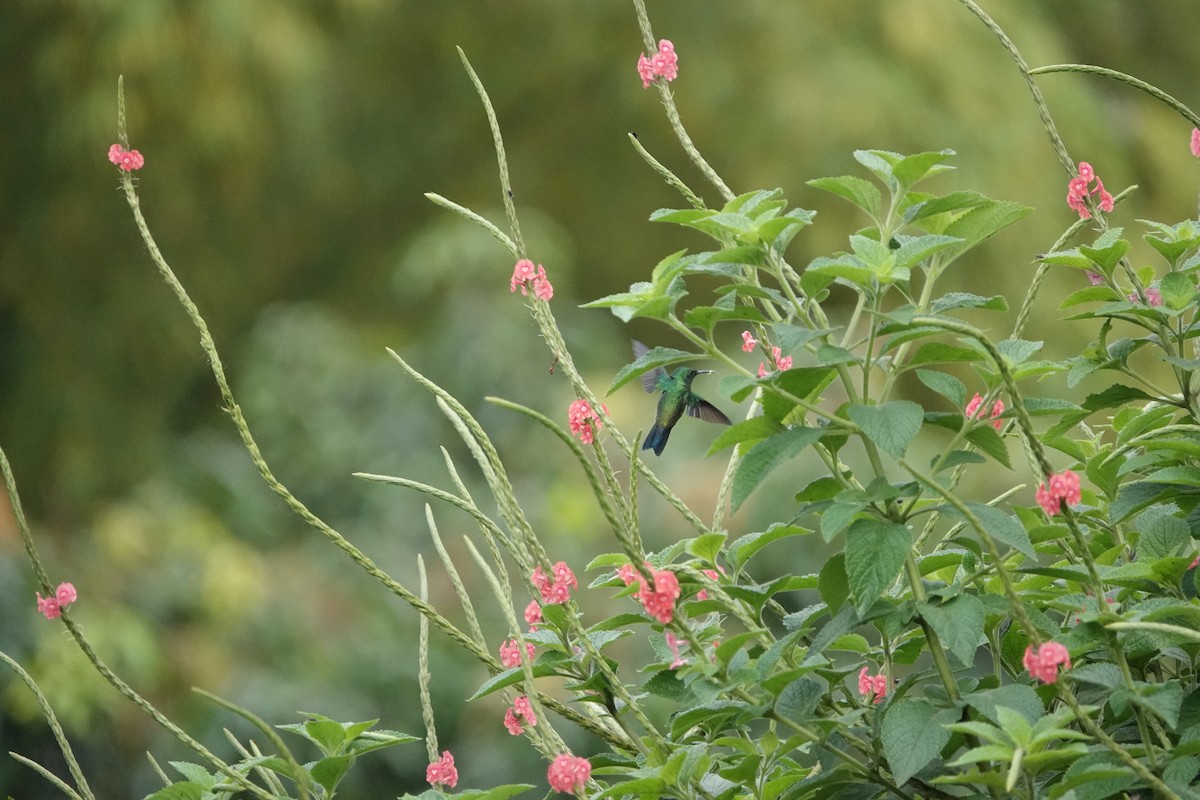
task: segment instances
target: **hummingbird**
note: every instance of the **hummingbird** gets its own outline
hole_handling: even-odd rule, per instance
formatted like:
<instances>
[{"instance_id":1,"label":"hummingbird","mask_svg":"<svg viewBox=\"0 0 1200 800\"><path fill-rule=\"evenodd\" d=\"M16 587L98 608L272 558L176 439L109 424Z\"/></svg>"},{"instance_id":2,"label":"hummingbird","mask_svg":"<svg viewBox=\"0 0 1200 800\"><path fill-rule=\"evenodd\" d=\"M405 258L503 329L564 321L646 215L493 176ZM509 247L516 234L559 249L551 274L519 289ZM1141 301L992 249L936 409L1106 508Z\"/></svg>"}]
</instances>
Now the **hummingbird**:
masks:
<instances>
[{"instance_id":1,"label":"hummingbird","mask_svg":"<svg viewBox=\"0 0 1200 800\"><path fill-rule=\"evenodd\" d=\"M642 445L643 450L652 449L657 456L662 454L671 431L686 409L687 415L711 422L726 425L732 424L730 419L716 407L691 391L692 381L699 375L713 373L713 370L698 370L680 366L670 375L662 366L641 375L642 384L648 393L661 392L654 425L646 435ZM649 349L641 342L633 341L634 358L641 358Z\"/></svg>"}]
</instances>

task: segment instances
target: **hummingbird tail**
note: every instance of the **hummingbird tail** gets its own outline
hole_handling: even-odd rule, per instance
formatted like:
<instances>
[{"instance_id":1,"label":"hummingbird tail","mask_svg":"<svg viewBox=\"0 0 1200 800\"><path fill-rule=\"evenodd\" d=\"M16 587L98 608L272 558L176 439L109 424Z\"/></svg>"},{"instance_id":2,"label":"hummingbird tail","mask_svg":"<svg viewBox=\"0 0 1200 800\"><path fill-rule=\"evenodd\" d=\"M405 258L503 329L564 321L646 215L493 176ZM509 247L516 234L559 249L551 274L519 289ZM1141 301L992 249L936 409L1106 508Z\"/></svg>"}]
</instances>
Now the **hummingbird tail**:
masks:
<instances>
[{"instance_id":1,"label":"hummingbird tail","mask_svg":"<svg viewBox=\"0 0 1200 800\"><path fill-rule=\"evenodd\" d=\"M661 455L667 443L670 432L670 428L666 428L656 423L646 435L642 445L642 450L652 449L656 455Z\"/></svg>"}]
</instances>

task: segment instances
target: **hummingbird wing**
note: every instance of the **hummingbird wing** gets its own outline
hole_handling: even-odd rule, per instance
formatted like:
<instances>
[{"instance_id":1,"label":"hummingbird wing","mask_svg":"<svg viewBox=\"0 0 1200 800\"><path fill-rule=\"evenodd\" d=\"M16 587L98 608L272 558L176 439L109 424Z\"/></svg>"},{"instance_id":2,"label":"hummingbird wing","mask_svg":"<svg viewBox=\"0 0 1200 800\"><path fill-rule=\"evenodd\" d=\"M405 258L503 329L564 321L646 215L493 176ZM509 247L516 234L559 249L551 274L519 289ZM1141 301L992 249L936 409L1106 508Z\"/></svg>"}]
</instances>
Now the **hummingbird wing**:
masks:
<instances>
[{"instance_id":1,"label":"hummingbird wing","mask_svg":"<svg viewBox=\"0 0 1200 800\"><path fill-rule=\"evenodd\" d=\"M696 396L693 402L688 403L687 412L689 416L701 419L713 423L727 425L732 425L731 420L721 411L710 403Z\"/></svg>"},{"instance_id":2,"label":"hummingbird wing","mask_svg":"<svg viewBox=\"0 0 1200 800\"><path fill-rule=\"evenodd\" d=\"M667 377L666 370L660 366L654 369L644 373L639 377L646 392L651 393L660 391L659 382L662 378ZM632 340L633 351L635 359L639 359L649 351L648 347L639 341Z\"/></svg>"}]
</instances>

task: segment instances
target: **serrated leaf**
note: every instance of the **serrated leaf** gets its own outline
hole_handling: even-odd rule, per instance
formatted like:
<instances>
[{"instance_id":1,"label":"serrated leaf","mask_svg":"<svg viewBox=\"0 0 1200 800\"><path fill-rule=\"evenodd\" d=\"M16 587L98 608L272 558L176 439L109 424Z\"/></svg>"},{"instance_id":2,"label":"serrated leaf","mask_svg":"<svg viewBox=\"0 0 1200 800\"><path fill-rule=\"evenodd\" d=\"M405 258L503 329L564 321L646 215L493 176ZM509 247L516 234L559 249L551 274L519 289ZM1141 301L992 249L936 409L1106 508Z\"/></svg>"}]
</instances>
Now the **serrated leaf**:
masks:
<instances>
[{"instance_id":1,"label":"serrated leaf","mask_svg":"<svg viewBox=\"0 0 1200 800\"><path fill-rule=\"evenodd\" d=\"M1003 686L967 694L964 698L966 702L993 722L999 724L997 708L1002 706L1017 711L1030 723L1034 723L1045 714L1044 705L1033 688L1025 684L1008 684Z\"/></svg>"},{"instance_id":2,"label":"serrated leaf","mask_svg":"<svg viewBox=\"0 0 1200 800\"><path fill-rule=\"evenodd\" d=\"M1124 681L1119 667L1115 664L1104 662L1091 662L1074 667L1068 675L1072 680L1099 686L1112 690L1123 687Z\"/></svg>"},{"instance_id":3,"label":"serrated leaf","mask_svg":"<svg viewBox=\"0 0 1200 800\"><path fill-rule=\"evenodd\" d=\"M905 526L872 519L858 519L851 525L846 535L845 566L847 577L854 599L854 608L863 615L883 593L898 574L911 548L911 535Z\"/></svg>"},{"instance_id":4,"label":"serrated leaf","mask_svg":"<svg viewBox=\"0 0 1200 800\"><path fill-rule=\"evenodd\" d=\"M330 756L320 760L313 765L310 771L314 780L326 790L326 796L333 796L334 789L343 778L355 760L353 755L344 755Z\"/></svg>"},{"instance_id":5,"label":"serrated leaf","mask_svg":"<svg viewBox=\"0 0 1200 800\"><path fill-rule=\"evenodd\" d=\"M966 436L967 440L981 451L992 458L1005 467L1011 469L1011 461L1003 439L997 431L990 425L977 425L969 430Z\"/></svg>"},{"instance_id":6,"label":"serrated leaf","mask_svg":"<svg viewBox=\"0 0 1200 800\"><path fill-rule=\"evenodd\" d=\"M728 447L749 441L756 441L767 438L784 430L784 426L775 420L765 416L756 416L737 423L723 430L713 442L706 455L712 455Z\"/></svg>"},{"instance_id":7,"label":"serrated leaf","mask_svg":"<svg viewBox=\"0 0 1200 800\"><path fill-rule=\"evenodd\" d=\"M881 195L877 187L867 180L854 176L838 176L811 180L806 183L810 186L833 193L847 200L863 210L874 219L878 218L880 210Z\"/></svg>"},{"instance_id":8,"label":"serrated leaf","mask_svg":"<svg viewBox=\"0 0 1200 800\"><path fill-rule=\"evenodd\" d=\"M954 721L957 715L955 709L940 710L923 698L906 698L891 705L884 717L881 732L883 749L897 785L903 785L936 757L949 740L950 732L942 725Z\"/></svg>"},{"instance_id":9,"label":"serrated leaf","mask_svg":"<svg viewBox=\"0 0 1200 800\"><path fill-rule=\"evenodd\" d=\"M946 647L967 667L973 666L976 650L984 639L983 633L985 618L984 608L979 599L973 595L962 594L943 604L923 603L919 605L919 612L930 625Z\"/></svg>"},{"instance_id":10,"label":"serrated leaf","mask_svg":"<svg viewBox=\"0 0 1200 800\"><path fill-rule=\"evenodd\" d=\"M916 373L918 378L929 388L947 398L955 408L963 408L966 403L966 388L962 381L947 373L932 370L918 369Z\"/></svg>"},{"instance_id":11,"label":"serrated leaf","mask_svg":"<svg viewBox=\"0 0 1200 800\"><path fill-rule=\"evenodd\" d=\"M997 508L979 503L967 501L963 504L969 509L987 533L995 539L1010 546L1031 558L1037 558L1028 534L1017 519ZM946 506L941 508L948 517L967 521L954 506Z\"/></svg>"},{"instance_id":12,"label":"serrated leaf","mask_svg":"<svg viewBox=\"0 0 1200 800\"><path fill-rule=\"evenodd\" d=\"M877 447L896 458L902 457L913 439L919 431L923 418L923 408L914 402L901 400L889 402L878 406L868 406L857 404L850 405L847 412L851 419Z\"/></svg>"},{"instance_id":13,"label":"serrated leaf","mask_svg":"<svg viewBox=\"0 0 1200 800\"><path fill-rule=\"evenodd\" d=\"M729 557L734 566L740 568L752 557L769 544L784 538L800 535L811 534L811 530L797 526L776 523L765 531L748 534L739 538L730 544L728 551Z\"/></svg>"},{"instance_id":14,"label":"serrated leaf","mask_svg":"<svg viewBox=\"0 0 1200 800\"><path fill-rule=\"evenodd\" d=\"M732 508L736 511L754 489L777 467L819 440L823 432L821 429L798 426L776 434L758 443L747 452L738 468L734 478L732 498Z\"/></svg>"},{"instance_id":15,"label":"serrated leaf","mask_svg":"<svg viewBox=\"0 0 1200 800\"><path fill-rule=\"evenodd\" d=\"M820 682L810 677L801 677L788 684L779 694L775 702L775 712L784 718L802 724L808 724L817 706L825 692L825 686Z\"/></svg>"},{"instance_id":16,"label":"serrated leaf","mask_svg":"<svg viewBox=\"0 0 1200 800\"><path fill-rule=\"evenodd\" d=\"M931 311L935 314L940 314L952 310L962 308L979 308L992 311L1008 311L1008 305L1006 299L1002 296L983 297L969 293L957 292L951 292L939 298L932 304Z\"/></svg>"},{"instance_id":17,"label":"serrated leaf","mask_svg":"<svg viewBox=\"0 0 1200 800\"><path fill-rule=\"evenodd\" d=\"M204 795L205 789L193 782L187 781L173 784L163 788L148 796L143 800L201 800Z\"/></svg>"}]
</instances>

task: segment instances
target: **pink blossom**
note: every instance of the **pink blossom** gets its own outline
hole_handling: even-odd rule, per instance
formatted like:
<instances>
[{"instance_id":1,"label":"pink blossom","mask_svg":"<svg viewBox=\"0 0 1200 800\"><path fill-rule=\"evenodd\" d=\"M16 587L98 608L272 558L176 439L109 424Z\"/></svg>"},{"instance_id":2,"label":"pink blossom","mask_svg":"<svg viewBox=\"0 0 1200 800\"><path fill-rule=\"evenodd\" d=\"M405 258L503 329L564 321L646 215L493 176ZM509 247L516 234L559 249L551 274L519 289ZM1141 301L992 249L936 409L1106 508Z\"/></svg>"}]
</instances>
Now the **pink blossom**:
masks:
<instances>
[{"instance_id":1,"label":"pink blossom","mask_svg":"<svg viewBox=\"0 0 1200 800\"><path fill-rule=\"evenodd\" d=\"M1104 283L1104 277L1100 273L1088 270L1086 274L1091 285L1096 286Z\"/></svg>"},{"instance_id":2,"label":"pink blossom","mask_svg":"<svg viewBox=\"0 0 1200 800\"><path fill-rule=\"evenodd\" d=\"M632 564L624 564L616 569L617 577L627 586L641 579L641 575Z\"/></svg>"},{"instance_id":3,"label":"pink blossom","mask_svg":"<svg viewBox=\"0 0 1200 800\"><path fill-rule=\"evenodd\" d=\"M537 719L530 700L527 695L519 695L514 701L512 708L515 715L524 719L531 727L537 725Z\"/></svg>"},{"instance_id":4,"label":"pink blossom","mask_svg":"<svg viewBox=\"0 0 1200 800\"><path fill-rule=\"evenodd\" d=\"M678 76L678 58L672 42L664 39L659 41L658 50L655 54L648 58L643 53L639 57L637 68L643 83L643 88L647 88L654 79L661 77L668 81L672 81Z\"/></svg>"},{"instance_id":5,"label":"pink blossom","mask_svg":"<svg viewBox=\"0 0 1200 800\"><path fill-rule=\"evenodd\" d=\"M512 668L520 666L521 662L520 652L521 652L519 644L516 639L511 638L499 647L501 664L506 668ZM536 649L532 643L525 642L525 651L527 659L532 661Z\"/></svg>"},{"instance_id":6,"label":"pink blossom","mask_svg":"<svg viewBox=\"0 0 1200 800\"><path fill-rule=\"evenodd\" d=\"M587 400L580 398L571 403L568 410L568 420L571 433L579 438L584 444L591 444L594 440L594 435L603 426L600 416L590 405ZM605 413L607 413L607 407L603 406Z\"/></svg>"},{"instance_id":7,"label":"pink blossom","mask_svg":"<svg viewBox=\"0 0 1200 800\"><path fill-rule=\"evenodd\" d=\"M768 373L764 363L760 362L757 372L757 377L760 379L764 378Z\"/></svg>"},{"instance_id":8,"label":"pink blossom","mask_svg":"<svg viewBox=\"0 0 1200 800\"><path fill-rule=\"evenodd\" d=\"M531 581L541 594L543 603L551 604L564 603L569 599L571 591L578 588L578 582L573 572L565 562L561 561L552 566L553 579L545 574L540 566L536 567L531 577Z\"/></svg>"},{"instance_id":9,"label":"pink blossom","mask_svg":"<svg viewBox=\"0 0 1200 800\"><path fill-rule=\"evenodd\" d=\"M644 54L640 54L637 65L638 72L643 82L643 88L648 88L655 78L655 73L654 68L650 60Z\"/></svg>"},{"instance_id":10,"label":"pink blossom","mask_svg":"<svg viewBox=\"0 0 1200 800\"><path fill-rule=\"evenodd\" d=\"M676 601L679 597L681 592L677 577L669 570L658 570L653 572L655 589L651 590L643 581L641 588L636 596L643 605L649 614L661 623L666 624L671 622Z\"/></svg>"},{"instance_id":11,"label":"pink blossom","mask_svg":"<svg viewBox=\"0 0 1200 800\"><path fill-rule=\"evenodd\" d=\"M77 597L77 592L74 586L69 582L62 582L56 589L55 598L60 607L68 606L76 601Z\"/></svg>"},{"instance_id":12,"label":"pink blossom","mask_svg":"<svg viewBox=\"0 0 1200 800\"><path fill-rule=\"evenodd\" d=\"M701 571L713 581L717 581L720 576L716 570L709 569L705 569ZM696 594L696 599L702 601L708 599L708 591L703 589Z\"/></svg>"},{"instance_id":13,"label":"pink blossom","mask_svg":"<svg viewBox=\"0 0 1200 800\"><path fill-rule=\"evenodd\" d=\"M53 597L43 598L40 593L37 593L37 603L38 611L44 615L47 619L55 619L61 616L61 609L57 600Z\"/></svg>"},{"instance_id":14,"label":"pink blossom","mask_svg":"<svg viewBox=\"0 0 1200 800\"><path fill-rule=\"evenodd\" d=\"M1051 641L1042 644L1036 651L1032 645L1028 646L1024 654L1023 663L1032 677L1046 684L1055 683L1058 676L1058 666L1063 665L1065 670L1069 670L1071 666L1070 656L1065 646L1057 642Z\"/></svg>"},{"instance_id":15,"label":"pink blossom","mask_svg":"<svg viewBox=\"0 0 1200 800\"><path fill-rule=\"evenodd\" d=\"M865 698L874 695L873 704L880 704L887 693L888 686L886 676L882 673L873 676L869 674L869 668L865 665L860 671L858 678L858 685L859 691Z\"/></svg>"},{"instance_id":16,"label":"pink blossom","mask_svg":"<svg viewBox=\"0 0 1200 800\"><path fill-rule=\"evenodd\" d=\"M749 330L747 330L742 333L743 342L742 349L745 352L752 352L758 344L758 340L754 338Z\"/></svg>"},{"instance_id":17,"label":"pink blossom","mask_svg":"<svg viewBox=\"0 0 1200 800\"><path fill-rule=\"evenodd\" d=\"M1080 219L1089 219L1091 214L1087 206L1087 198L1094 193L1098 198L1098 207L1107 213L1112 211L1114 206L1114 198L1106 189L1090 164L1086 162L1080 162L1078 166L1078 176L1069 180L1067 202L1068 206L1079 214ZM1093 179L1096 183L1094 190L1090 186Z\"/></svg>"},{"instance_id":18,"label":"pink blossom","mask_svg":"<svg viewBox=\"0 0 1200 800\"><path fill-rule=\"evenodd\" d=\"M772 354L776 364L777 369L784 371L791 369L793 362L793 358L790 356L782 356L780 347L772 347Z\"/></svg>"},{"instance_id":19,"label":"pink blossom","mask_svg":"<svg viewBox=\"0 0 1200 800\"><path fill-rule=\"evenodd\" d=\"M55 619L61 616L62 611L77 600L77 591L71 582L63 582L58 585L53 596L43 598L40 592L36 593L38 611L48 619Z\"/></svg>"},{"instance_id":20,"label":"pink blossom","mask_svg":"<svg viewBox=\"0 0 1200 800\"><path fill-rule=\"evenodd\" d=\"M964 413L967 418L980 418L983 402L983 398L979 393L975 393L964 409ZM996 430L1000 430L1002 426L1002 421L996 418L1001 416L1005 409L1005 405L1002 400L997 399L992 405L990 415L993 420L992 425Z\"/></svg>"},{"instance_id":21,"label":"pink blossom","mask_svg":"<svg viewBox=\"0 0 1200 800\"><path fill-rule=\"evenodd\" d=\"M568 754L563 754L556 757L548 769L547 778L551 788L559 792L574 792L576 788L582 788L590 777L591 769L590 762L586 759Z\"/></svg>"},{"instance_id":22,"label":"pink blossom","mask_svg":"<svg viewBox=\"0 0 1200 800\"><path fill-rule=\"evenodd\" d=\"M1200 555L1198 555L1191 563L1188 568L1190 570L1194 569L1198 566L1200 566Z\"/></svg>"},{"instance_id":23,"label":"pink blossom","mask_svg":"<svg viewBox=\"0 0 1200 800\"><path fill-rule=\"evenodd\" d=\"M451 788L455 787L458 779L458 775L452 754L448 750L443 752L441 759L427 766L426 777L427 782L433 786L441 785Z\"/></svg>"},{"instance_id":24,"label":"pink blossom","mask_svg":"<svg viewBox=\"0 0 1200 800\"><path fill-rule=\"evenodd\" d=\"M673 631L667 630L665 634L665 640L668 647L671 651L673 655L673 660L668 668L673 670L688 663L686 659L683 659L680 655L680 648L681 642L676 636Z\"/></svg>"},{"instance_id":25,"label":"pink blossom","mask_svg":"<svg viewBox=\"0 0 1200 800\"><path fill-rule=\"evenodd\" d=\"M1060 509L1060 501L1066 501L1067 505L1075 505L1081 502L1080 480L1078 474L1068 469L1062 472L1051 475L1045 484L1040 484L1035 495L1037 501L1047 515L1052 516L1058 513Z\"/></svg>"},{"instance_id":26,"label":"pink blossom","mask_svg":"<svg viewBox=\"0 0 1200 800\"><path fill-rule=\"evenodd\" d=\"M523 726L515 714L513 707L506 708L505 717L504 715L503 724L509 734L515 736L520 735L523 731Z\"/></svg>"},{"instance_id":27,"label":"pink blossom","mask_svg":"<svg viewBox=\"0 0 1200 800\"><path fill-rule=\"evenodd\" d=\"M538 264L538 273L532 283L534 294L539 300L548 301L553 298L553 288L546 275L544 268Z\"/></svg>"},{"instance_id":28,"label":"pink blossom","mask_svg":"<svg viewBox=\"0 0 1200 800\"><path fill-rule=\"evenodd\" d=\"M543 618L540 604L535 600L531 600L524 612L524 618L526 622L532 626L542 622Z\"/></svg>"},{"instance_id":29,"label":"pink blossom","mask_svg":"<svg viewBox=\"0 0 1200 800\"><path fill-rule=\"evenodd\" d=\"M1200 158L1200 129L1196 128L1193 128L1190 141L1190 150L1193 156Z\"/></svg>"},{"instance_id":30,"label":"pink blossom","mask_svg":"<svg viewBox=\"0 0 1200 800\"><path fill-rule=\"evenodd\" d=\"M1163 304L1163 298L1160 290L1155 287L1149 287L1144 290L1147 305L1151 307L1161 307ZM1129 302L1136 305L1140 303L1141 301L1136 291L1129 293L1128 298Z\"/></svg>"},{"instance_id":31,"label":"pink blossom","mask_svg":"<svg viewBox=\"0 0 1200 800\"><path fill-rule=\"evenodd\" d=\"M118 143L110 146L108 153L108 159L122 170L127 172L137 170L144 166L144 158L140 152L136 150L125 150L123 146Z\"/></svg>"},{"instance_id":32,"label":"pink blossom","mask_svg":"<svg viewBox=\"0 0 1200 800\"><path fill-rule=\"evenodd\" d=\"M510 284L510 292L515 292L519 286L523 295L527 293L525 286L527 282L533 280L536 276L536 268L532 261L528 259L521 259L516 262Z\"/></svg>"}]
</instances>

